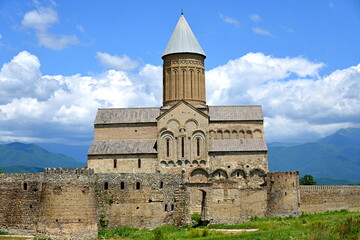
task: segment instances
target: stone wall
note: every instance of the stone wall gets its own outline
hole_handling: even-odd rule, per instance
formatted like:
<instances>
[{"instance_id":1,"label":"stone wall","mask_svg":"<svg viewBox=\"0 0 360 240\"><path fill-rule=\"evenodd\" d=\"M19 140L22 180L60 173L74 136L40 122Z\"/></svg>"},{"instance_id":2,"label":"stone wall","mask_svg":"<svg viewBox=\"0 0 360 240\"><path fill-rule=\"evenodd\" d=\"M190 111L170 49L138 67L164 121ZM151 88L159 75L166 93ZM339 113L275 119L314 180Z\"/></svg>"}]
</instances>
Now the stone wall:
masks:
<instances>
[{"instance_id":1,"label":"stone wall","mask_svg":"<svg viewBox=\"0 0 360 240\"><path fill-rule=\"evenodd\" d=\"M267 210L266 217L275 217L300 216L300 203L299 180L299 173L296 171L291 171L287 172L268 172L266 181L267 181Z\"/></svg>"},{"instance_id":2,"label":"stone wall","mask_svg":"<svg viewBox=\"0 0 360 240\"><path fill-rule=\"evenodd\" d=\"M300 186L301 200L301 211L307 213L318 213L328 211L333 211L337 210L346 209L350 211L360 211L360 186Z\"/></svg>"},{"instance_id":3,"label":"stone wall","mask_svg":"<svg viewBox=\"0 0 360 240\"><path fill-rule=\"evenodd\" d=\"M40 206L40 201L42 189L42 184L45 174L39 173L37 174L0 174L0 229L16 233L18 229L23 231L21 232L27 232L34 233L36 229L36 221L38 210Z\"/></svg>"},{"instance_id":4,"label":"stone wall","mask_svg":"<svg viewBox=\"0 0 360 240\"><path fill-rule=\"evenodd\" d=\"M98 204L99 220L100 227L118 227L124 225L143 228L154 228L160 225L169 224L180 226L186 222L186 203L185 190L182 184L182 179L181 175L171 174L139 174L96 174L97 181L96 190L96 196Z\"/></svg>"}]
</instances>

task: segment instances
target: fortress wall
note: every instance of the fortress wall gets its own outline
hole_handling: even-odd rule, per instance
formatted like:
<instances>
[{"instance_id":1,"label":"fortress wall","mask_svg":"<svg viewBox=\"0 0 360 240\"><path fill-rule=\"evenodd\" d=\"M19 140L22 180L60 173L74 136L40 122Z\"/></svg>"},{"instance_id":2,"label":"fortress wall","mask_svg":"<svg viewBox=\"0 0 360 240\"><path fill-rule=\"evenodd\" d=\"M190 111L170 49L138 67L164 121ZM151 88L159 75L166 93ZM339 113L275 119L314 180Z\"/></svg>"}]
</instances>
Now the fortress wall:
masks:
<instances>
[{"instance_id":1,"label":"fortress wall","mask_svg":"<svg viewBox=\"0 0 360 240\"><path fill-rule=\"evenodd\" d=\"M95 193L95 179L93 171L89 169L46 169L44 175L44 181L40 203L39 216L37 230L37 237L56 239L96 239L98 230L97 225L97 217Z\"/></svg>"},{"instance_id":2,"label":"fortress wall","mask_svg":"<svg viewBox=\"0 0 360 240\"><path fill-rule=\"evenodd\" d=\"M94 130L94 140L105 140L128 139L157 139L157 123L140 123L138 124L123 124L101 125L95 125Z\"/></svg>"},{"instance_id":3,"label":"fortress wall","mask_svg":"<svg viewBox=\"0 0 360 240\"><path fill-rule=\"evenodd\" d=\"M300 186L301 200L301 211L307 213L318 213L328 211L333 211L337 210L346 209L350 211L360 211L360 186Z\"/></svg>"},{"instance_id":4,"label":"fortress wall","mask_svg":"<svg viewBox=\"0 0 360 240\"><path fill-rule=\"evenodd\" d=\"M300 213L300 203L299 180L299 173L296 171L291 171L287 172L268 172L266 177L267 185L267 210L266 217L277 217L298 216Z\"/></svg>"},{"instance_id":5,"label":"fortress wall","mask_svg":"<svg viewBox=\"0 0 360 240\"><path fill-rule=\"evenodd\" d=\"M111 228L125 225L130 226L144 228L154 228L160 225L169 224L180 225L185 223L189 217L186 208L186 192L182 185L182 178L180 174L150 174L139 173L135 174L96 174L97 179L96 192L96 196L98 201L99 227L107 227ZM139 185L137 190L137 182Z\"/></svg>"},{"instance_id":6,"label":"fortress wall","mask_svg":"<svg viewBox=\"0 0 360 240\"><path fill-rule=\"evenodd\" d=\"M37 213L39 208L42 189L42 183L44 176L41 172L36 174L0 174L0 229L15 233L31 232L35 232L36 226Z\"/></svg>"},{"instance_id":7,"label":"fortress wall","mask_svg":"<svg viewBox=\"0 0 360 240\"><path fill-rule=\"evenodd\" d=\"M266 189L262 188L254 189L245 189L231 188L230 186L222 185L224 186L213 187L213 188L208 195L208 202L207 206L208 210L208 218L212 224L234 224L250 220L251 218L256 216L261 217L265 217L266 207Z\"/></svg>"}]
</instances>

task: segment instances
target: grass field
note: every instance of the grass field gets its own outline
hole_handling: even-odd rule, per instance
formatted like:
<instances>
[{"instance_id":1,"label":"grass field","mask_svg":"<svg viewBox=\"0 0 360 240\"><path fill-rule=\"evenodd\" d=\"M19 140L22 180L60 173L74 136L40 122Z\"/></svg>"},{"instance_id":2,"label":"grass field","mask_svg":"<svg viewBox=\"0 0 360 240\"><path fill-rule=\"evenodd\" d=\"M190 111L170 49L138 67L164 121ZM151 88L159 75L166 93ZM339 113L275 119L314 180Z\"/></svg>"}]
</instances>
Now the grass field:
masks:
<instances>
[{"instance_id":1,"label":"grass field","mask_svg":"<svg viewBox=\"0 0 360 240\"><path fill-rule=\"evenodd\" d=\"M183 240L187 239L214 240L236 240L240 239L249 240L318 240L360 240L360 212L350 212L343 210L342 211L321 213L322 214L304 214L298 218L255 218L251 221L245 223L234 225L211 225L207 227L199 228L186 227L178 228L171 226L163 226L152 230L123 227L118 229L102 230L99 231L99 239L146 240ZM260 229L256 232L249 232L237 234L229 234L215 231L212 229ZM1 235L6 233L0 231L0 240L6 240L25 239L23 238L2 238Z\"/></svg>"},{"instance_id":2,"label":"grass field","mask_svg":"<svg viewBox=\"0 0 360 240\"><path fill-rule=\"evenodd\" d=\"M128 240L132 239L147 240L177 240L190 239L233 240L237 239L260 240L286 240L290 239L313 240L335 240L339 239L352 240L360 240L360 212L350 212L342 210L343 211L320 213L322 214L304 214L298 218L256 218L249 222L236 225L211 225L205 228L193 228L189 227L177 228L170 226L165 226L157 228L153 230L140 229L125 227L119 229L105 230L99 231L99 239L124 239ZM212 229L259 229L259 231L236 234L227 234L210 230Z\"/></svg>"}]
</instances>

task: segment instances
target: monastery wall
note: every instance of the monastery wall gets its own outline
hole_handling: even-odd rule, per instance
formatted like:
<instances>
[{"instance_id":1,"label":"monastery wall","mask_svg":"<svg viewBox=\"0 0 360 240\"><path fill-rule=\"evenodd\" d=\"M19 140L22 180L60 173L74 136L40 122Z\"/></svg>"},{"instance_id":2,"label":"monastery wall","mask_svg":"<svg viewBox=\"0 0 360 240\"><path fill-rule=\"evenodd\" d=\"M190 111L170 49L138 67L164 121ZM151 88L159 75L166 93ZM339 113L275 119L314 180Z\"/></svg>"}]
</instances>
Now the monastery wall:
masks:
<instances>
[{"instance_id":1,"label":"monastery wall","mask_svg":"<svg viewBox=\"0 0 360 240\"><path fill-rule=\"evenodd\" d=\"M299 180L299 173L296 171L291 171L287 172L268 172L266 180L267 182L267 204L268 202L266 217L276 217L299 216L301 212L300 211L300 203Z\"/></svg>"},{"instance_id":2,"label":"monastery wall","mask_svg":"<svg viewBox=\"0 0 360 240\"><path fill-rule=\"evenodd\" d=\"M301 200L301 211L307 213L318 213L328 211L334 211L344 209L351 211L360 211L360 186L319 186L300 186Z\"/></svg>"},{"instance_id":3,"label":"monastery wall","mask_svg":"<svg viewBox=\"0 0 360 240\"><path fill-rule=\"evenodd\" d=\"M137 124L121 124L95 125L94 130L94 140L106 140L127 139L157 139L157 123L139 123Z\"/></svg>"},{"instance_id":4,"label":"monastery wall","mask_svg":"<svg viewBox=\"0 0 360 240\"><path fill-rule=\"evenodd\" d=\"M97 173L152 173L156 172L157 167L159 163L158 162L158 157L154 154L134 154L130 155L112 155L90 156L88 158L88 167L93 169Z\"/></svg>"},{"instance_id":5,"label":"monastery wall","mask_svg":"<svg viewBox=\"0 0 360 240\"><path fill-rule=\"evenodd\" d=\"M38 210L40 206L40 202L42 189L42 182L44 178L44 173L39 173L37 174L0 174L0 229L15 233L19 230L22 232L28 232L33 233L36 229L36 221Z\"/></svg>"},{"instance_id":6,"label":"monastery wall","mask_svg":"<svg viewBox=\"0 0 360 240\"><path fill-rule=\"evenodd\" d=\"M139 174L97 174L96 196L98 203L99 220L102 227L117 227L125 225L130 226L144 228L154 228L160 225L166 224L181 225L185 223L186 218L186 203L185 190L182 185L182 179L181 175L169 174Z\"/></svg>"},{"instance_id":7,"label":"monastery wall","mask_svg":"<svg viewBox=\"0 0 360 240\"><path fill-rule=\"evenodd\" d=\"M251 138L260 139L264 138L264 134L263 123L262 121L248 121L226 122L210 122L209 127L209 139L232 139Z\"/></svg>"}]
</instances>

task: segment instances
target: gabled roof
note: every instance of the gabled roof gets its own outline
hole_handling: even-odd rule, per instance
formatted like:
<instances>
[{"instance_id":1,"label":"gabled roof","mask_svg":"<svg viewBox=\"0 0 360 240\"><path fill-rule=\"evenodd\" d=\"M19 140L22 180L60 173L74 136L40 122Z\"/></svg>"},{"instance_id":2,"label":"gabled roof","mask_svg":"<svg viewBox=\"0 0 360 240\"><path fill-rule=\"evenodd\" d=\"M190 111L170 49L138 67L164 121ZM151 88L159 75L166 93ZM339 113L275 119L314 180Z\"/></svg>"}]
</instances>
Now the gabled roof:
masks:
<instances>
[{"instance_id":1,"label":"gabled roof","mask_svg":"<svg viewBox=\"0 0 360 240\"><path fill-rule=\"evenodd\" d=\"M166 48L162 56L163 57L170 54L179 53L194 53L202 55L206 58L206 56L203 50L197 40L195 36L187 22L183 14L182 13L173 32Z\"/></svg>"},{"instance_id":2,"label":"gabled roof","mask_svg":"<svg viewBox=\"0 0 360 240\"><path fill-rule=\"evenodd\" d=\"M94 124L106 124L127 123L156 123L156 119L160 114L160 109L156 107L157 108L114 108L98 109Z\"/></svg>"},{"instance_id":3,"label":"gabled roof","mask_svg":"<svg viewBox=\"0 0 360 240\"><path fill-rule=\"evenodd\" d=\"M262 107L259 105L254 105L252 106L209 106L209 111L210 121L232 121L247 120L251 121L258 120L263 120Z\"/></svg>"},{"instance_id":4,"label":"gabled roof","mask_svg":"<svg viewBox=\"0 0 360 240\"><path fill-rule=\"evenodd\" d=\"M201 111L199 110L191 104L187 102L188 101L181 99L183 100L179 100L179 102L178 102L174 105L170 107L167 111L163 113L155 119L157 119L157 120L169 113L178 106L183 103L184 104L188 106L190 108L194 110L194 111L207 118L209 118L209 116Z\"/></svg>"},{"instance_id":5,"label":"gabled roof","mask_svg":"<svg viewBox=\"0 0 360 240\"><path fill-rule=\"evenodd\" d=\"M210 139L209 142L209 152L242 152L261 151L266 151L268 150L264 139Z\"/></svg>"},{"instance_id":6,"label":"gabled roof","mask_svg":"<svg viewBox=\"0 0 360 240\"><path fill-rule=\"evenodd\" d=\"M88 155L108 155L129 154L156 154L157 152L155 149L156 139L126 139L122 140L94 140L88 152Z\"/></svg>"}]
</instances>

